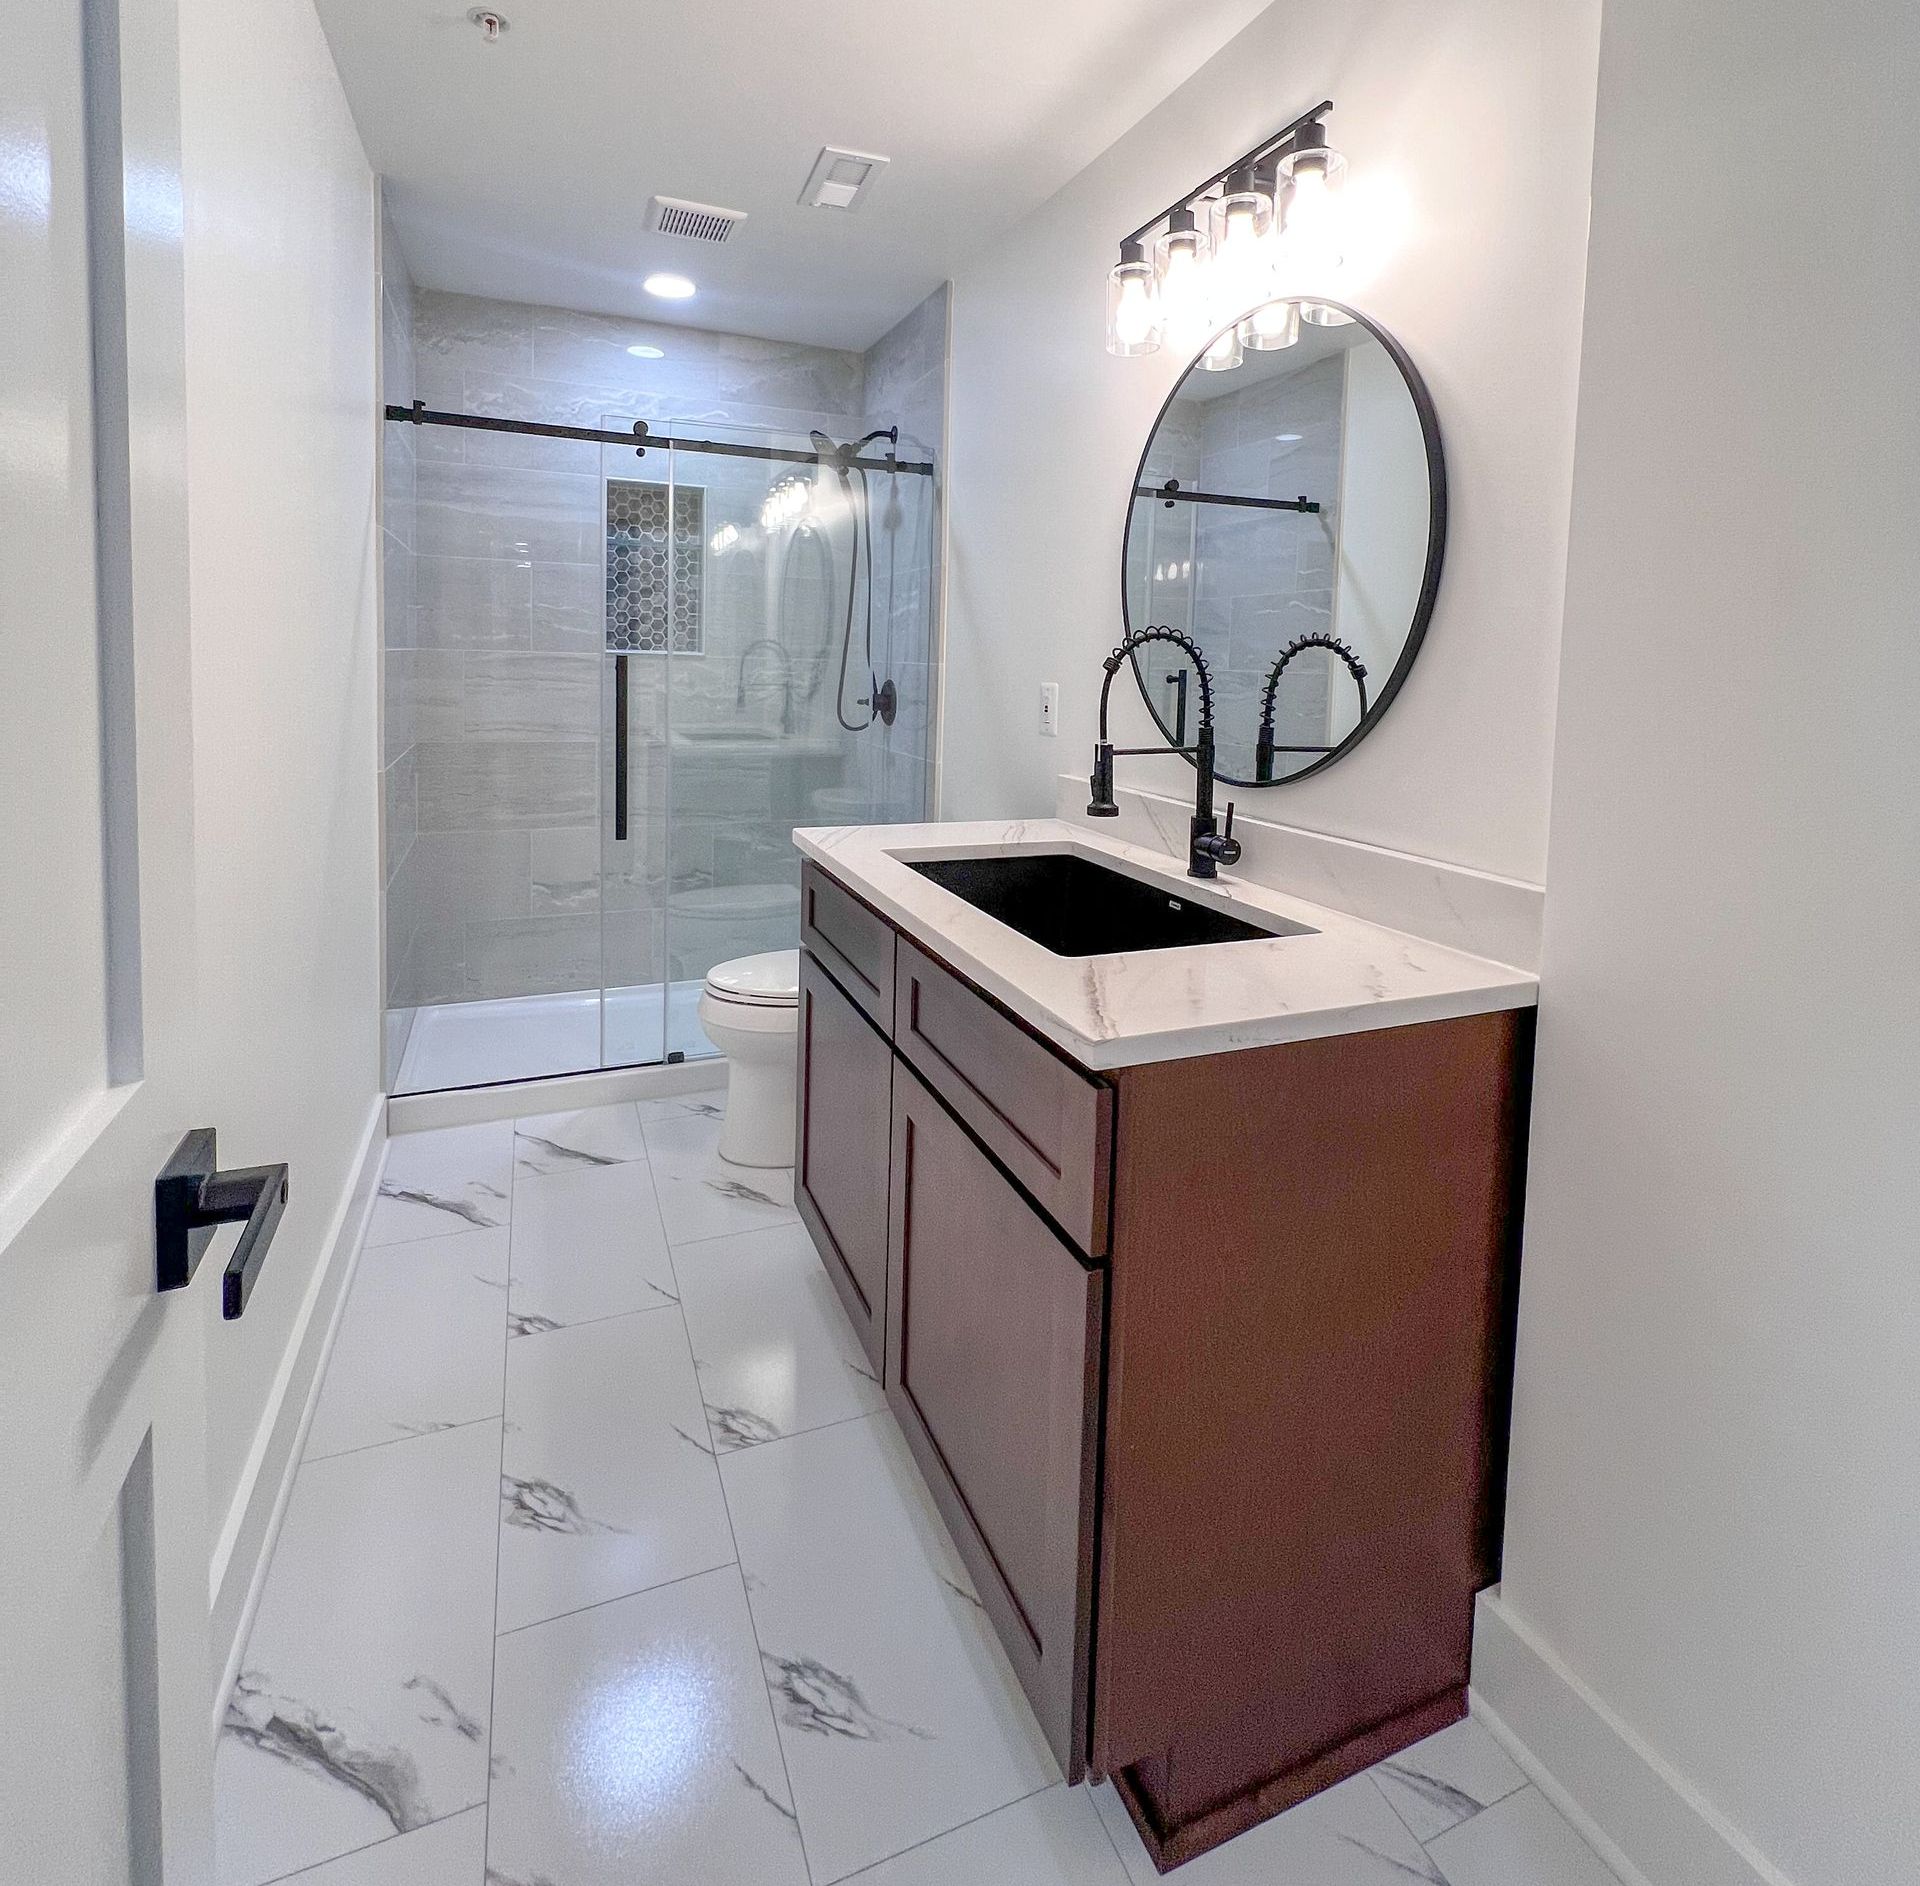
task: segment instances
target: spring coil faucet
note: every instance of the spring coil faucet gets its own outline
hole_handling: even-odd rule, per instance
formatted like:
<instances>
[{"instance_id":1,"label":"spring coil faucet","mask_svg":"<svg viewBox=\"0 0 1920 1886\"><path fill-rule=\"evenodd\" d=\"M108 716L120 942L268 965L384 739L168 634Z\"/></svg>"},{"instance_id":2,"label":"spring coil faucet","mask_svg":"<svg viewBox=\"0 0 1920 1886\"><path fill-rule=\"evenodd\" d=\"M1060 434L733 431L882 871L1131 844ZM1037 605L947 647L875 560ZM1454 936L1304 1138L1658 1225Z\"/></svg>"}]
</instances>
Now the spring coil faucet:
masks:
<instances>
[{"instance_id":1,"label":"spring coil faucet","mask_svg":"<svg viewBox=\"0 0 1920 1886\"><path fill-rule=\"evenodd\" d=\"M1152 625L1126 635L1103 662L1104 674L1099 707L1098 734L1087 811L1089 817L1117 817L1119 809L1113 797L1112 765L1117 751L1120 757L1173 751L1193 759L1196 767L1195 809L1190 820L1188 876L1198 879L1216 879L1219 864L1236 865L1243 849L1232 833L1234 806L1229 802L1224 833L1219 829L1214 814L1215 748L1212 681L1205 659L1191 636L1166 625ZM1182 651L1191 663L1199 680L1200 704L1197 740L1191 747L1147 747L1116 750L1108 740L1108 704L1113 678L1137 648L1152 642L1168 642Z\"/></svg>"}]
</instances>

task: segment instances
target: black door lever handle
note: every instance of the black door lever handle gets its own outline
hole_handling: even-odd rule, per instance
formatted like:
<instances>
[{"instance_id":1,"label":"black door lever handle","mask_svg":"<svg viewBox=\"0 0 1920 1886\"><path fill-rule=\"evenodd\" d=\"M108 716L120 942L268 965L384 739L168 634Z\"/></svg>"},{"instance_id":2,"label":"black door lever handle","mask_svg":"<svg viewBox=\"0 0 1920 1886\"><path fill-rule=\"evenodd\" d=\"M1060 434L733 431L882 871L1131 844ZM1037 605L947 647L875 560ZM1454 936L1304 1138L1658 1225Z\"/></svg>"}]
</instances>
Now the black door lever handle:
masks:
<instances>
[{"instance_id":1,"label":"black door lever handle","mask_svg":"<svg viewBox=\"0 0 1920 1886\"><path fill-rule=\"evenodd\" d=\"M183 1138L155 1183L156 1286L161 1292L189 1285L218 1225L239 1222L244 1226L223 1274L222 1315L226 1321L241 1317L289 1198L286 1164L219 1171L215 1129L193 1130Z\"/></svg>"}]
</instances>

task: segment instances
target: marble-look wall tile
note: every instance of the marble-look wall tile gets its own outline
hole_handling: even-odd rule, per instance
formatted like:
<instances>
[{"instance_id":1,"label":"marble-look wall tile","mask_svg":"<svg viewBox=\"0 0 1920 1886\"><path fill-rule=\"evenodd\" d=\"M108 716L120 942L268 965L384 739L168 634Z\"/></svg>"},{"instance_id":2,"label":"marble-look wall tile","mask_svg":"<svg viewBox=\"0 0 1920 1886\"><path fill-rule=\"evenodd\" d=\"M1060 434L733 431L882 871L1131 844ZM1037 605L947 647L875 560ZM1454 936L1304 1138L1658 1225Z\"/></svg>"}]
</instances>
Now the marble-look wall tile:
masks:
<instances>
[{"instance_id":1,"label":"marble-look wall tile","mask_svg":"<svg viewBox=\"0 0 1920 1886\"><path fill-rule=\"evenodd\" d=\"M475 739L547 740L594 737L598 725L603 658L588 655L473 652L465 659L464 732Z\"/></svg>"},{"instance_id":2,"label":"marble-look wall tile","mask_svg":"<svg viewBox=\"0 0 1920 1886\"><path fill-rule=\"evenodd\" d=\"M585 740L468 740L460 742L421 742L417 748L420 827L429 831L464 831L521 828L596 820L599 807L599 741Z\"/></svg>"},{"instance_id":3,"label":"marble-look wall tile","mask_svg":"<svg viewBox=\"0 0 1920 1886\"><path fill-rule=\"evenodd\" d=\"M602 832L598 826L577 826L536 830L529 834L531 911L537 914L569 914L598 908L602 875Z\"/></svg>"},{"instance_id":4,"label":"marble-look wall tile","mask_svg":"<svg viewBox=\"0 0 1920 1886\"><path fill-rule=\"evenodd\" d=\"M574 914L533 916L528 918L468 921L465 949L466 992L472 999L590 989L601 985L601 936L597 909Z\"/></svg>"},{"instance_id":5,"label":"marble-look wall tile","mask_svg":"<svg viewBox=\"0 0 1920 1886\"><path fill-rule=\"evenodd\" d=\"M599 481L591 475L428 461L418 469L416 545L422 555L581 563L598 556L602 519Z\"/></svg>"},{"instance_id":6,"label":"marble-look wall tile","mask_svg":"<svg viewBox=\"0 0 1920 1886\"><path fill-rule=\"evenodd\" d=\"M385 770L385 832L389 873L404 858L415 837L418 822L417 747L409 746Z\"/></svg>"},{"instance_id":7,"label":"marble-look wall tile","mask_svg":"<svg viewBox=\"0 0 1920 1886\"><path fill-rule=\"evenodd\" d=\"M531 570L530 645L536 649L602 655L605 650L605 575L603 561L573 564L535 563Z\"/></svg>"},{"instance_id":8,"label":"marble-look wall tile","mask_svg":"<svg viewBox=\"0 0 1920 1886\"><path fill-rule=\"evenodd\" d=\"M422 554L416 559L415 578L420 646L434 648L529 648L532 570L527 559Z\"/></svg>"},{"instance_id":9,"label":"marble-look wall tile","mask_svg":"<svg viewBox=\"0 0 1920 1886\"><path fill-rule=\"evenodd\" d=\"M533 310L525 305L431 290L415 291L415 349L423 365L432 361L456 361L466 369L487 369L511 373L531 373Z\"/></svg>"}]
</instances>

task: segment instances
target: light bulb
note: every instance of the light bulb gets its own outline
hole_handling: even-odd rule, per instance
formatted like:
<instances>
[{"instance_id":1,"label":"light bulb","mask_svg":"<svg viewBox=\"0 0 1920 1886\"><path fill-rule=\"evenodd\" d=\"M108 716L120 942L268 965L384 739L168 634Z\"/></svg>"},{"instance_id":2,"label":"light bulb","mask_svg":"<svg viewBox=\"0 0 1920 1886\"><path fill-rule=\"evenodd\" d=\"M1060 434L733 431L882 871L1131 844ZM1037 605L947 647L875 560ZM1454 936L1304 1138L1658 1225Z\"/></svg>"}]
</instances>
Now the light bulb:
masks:
<instances>
[{"instance_id":1,"label":"light bulb","mask_svg":"<svg viewBox=\"0 0 1920 1886\"><path fill-rule=\"evenodd\" d=\"M1287 288L1324 288L1343 260L1337 192L1345 170L1345 159L1327 145L1324 127L1316 122L1302 127L1295 135L1294 147L1280 159L1279 170L1289 181L1285 207L1282 268Z\"/></svg>"},{"instance_id":2,"label":"light bulb","mask_svg":"<svg viewBox=\"0 0 1920 1886\"><path fill-rule=\"evenodd\" d=\"M1149 354L1159 349L1163 328L1159 286L1142 244L1131 240L1122 246L1121 259L1109 275L1107 303L1107 344L1109 353L1124 356Z\"/></svg>"},{"instance_id":3,"label":"light bulb","mask_svg":"<svg viewBox=\"0 0 1920 1886\"><path fill-rule=\"evenodd\" d=\"M1192 208L1181 208L1170 214L1167 233L1157 243L1160 295L1167 335L1185 351L1199 346L1211 333L1206 239Z\"/></svg>"},{"instance_id":4,"label":"light bulb","mask_svg":"<svg viewBox=\"0 0 1920 1886\"><path fill-rule=\"evenodd\" d=\"M1275 179L1271 169L1245 166L1231 174L1214 210L1213 268L1215 272L1216 311L1221 318L1234 315L1264 299L1269 292L1268 279L1271 267L1268 240L1273 218Z\"/></svg>"}]
</instances>

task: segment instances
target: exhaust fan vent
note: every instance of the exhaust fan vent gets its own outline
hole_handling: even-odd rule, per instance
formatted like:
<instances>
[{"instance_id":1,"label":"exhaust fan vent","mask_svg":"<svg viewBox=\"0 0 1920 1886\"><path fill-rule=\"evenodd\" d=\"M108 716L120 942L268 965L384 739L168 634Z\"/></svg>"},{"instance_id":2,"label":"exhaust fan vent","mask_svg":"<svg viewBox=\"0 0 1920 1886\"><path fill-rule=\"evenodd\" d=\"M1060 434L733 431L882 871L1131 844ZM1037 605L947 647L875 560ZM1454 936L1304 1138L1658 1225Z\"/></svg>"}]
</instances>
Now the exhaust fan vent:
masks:
<instances>
[{"instance_id":1,"label":"exhaust fan vent","mask_svg":"<svg viewBox=\"0 0 1920 1886\"><path fill-rule=\"evenodd\" d=\"M821 152L799 199L805 206L852 210L890 160L885 157L825 146Z\"/></svg>"},{"instance_id":2,"label":"exhaust fan vent","mask_svg":"<svg viewBox=\"0 0 1920 1886\"><path fill-rule=\"evenodd\" d=\"M746 219L747 212L656 195L652 200L649 226L659 233L705 243L722 243L728 240L738 225Z\"/></svg>"}]
</instances>

